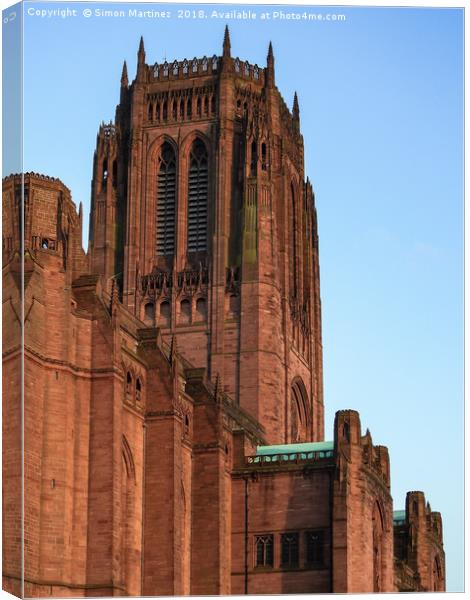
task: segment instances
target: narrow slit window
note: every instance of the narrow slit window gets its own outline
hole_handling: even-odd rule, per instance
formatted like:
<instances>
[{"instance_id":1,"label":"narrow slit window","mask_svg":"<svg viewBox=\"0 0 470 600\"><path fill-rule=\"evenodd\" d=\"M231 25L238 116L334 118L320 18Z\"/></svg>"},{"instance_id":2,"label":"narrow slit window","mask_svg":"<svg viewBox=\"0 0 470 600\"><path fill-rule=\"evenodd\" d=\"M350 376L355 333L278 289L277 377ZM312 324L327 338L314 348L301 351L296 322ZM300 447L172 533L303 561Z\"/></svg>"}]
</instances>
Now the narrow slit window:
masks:
<instances>
[{"instance_id":1,"label":"narrow slit window","mask_svg":"<svg viewBox=\"0 0 470 600\"><path fill-rule=\"evenodd\" d=\"M261 146L262 151L261 162L261 167L263 171L266 171L267 169L267 151L266 144L264 143L262 143L262 148Z\"/></svg>"},{"instance_id":2,"label":"narrow slit window","mask_svg":"<svg viewBox=\"0 0 470 600\"><path fill-rule=\"evenodd\" d=\"M126 379L126 393L128 396L132 396L132 384L133 380L132 376L130 372L127 372Z\"/></svg>"},{"instance_id":3,"label":"narrow slit window","mask_svg":"<svg viewBox=\"0 0 470 600\"><path fill-rule=\"evenodd\" d=\"M257 164L258 160L257 147L257 142L253 140L251 147L251 174L252 176L256 176L257 172Z\"/></svg>"}]
</instances>

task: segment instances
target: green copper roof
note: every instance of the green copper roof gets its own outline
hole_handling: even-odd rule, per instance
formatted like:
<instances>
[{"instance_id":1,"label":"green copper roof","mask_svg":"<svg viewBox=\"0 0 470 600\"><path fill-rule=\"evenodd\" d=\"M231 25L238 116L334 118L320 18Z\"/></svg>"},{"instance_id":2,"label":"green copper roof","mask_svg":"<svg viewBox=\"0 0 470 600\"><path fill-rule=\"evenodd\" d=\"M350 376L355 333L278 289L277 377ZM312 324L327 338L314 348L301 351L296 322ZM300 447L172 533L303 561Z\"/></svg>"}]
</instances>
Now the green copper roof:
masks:
<instances>
[{"instance_id":1,"label":"green copper roof","mask_svg":"<svg viewBox=\"0 0 470 600\"><path fill-rule=\"evenodd\" d=\"M260 456L282 454L301 453L333 450L334 445L334 441L327 441L325 442L315 442L291 444L264 446L258 446L257 449L256 455Z\"/></svg>"},{"instance_id":2,"label":"green copper roof","mask_svg":"<svg viewBox=\"0 0 470 600\"><path fill-rule=\"evenodd\" d=\"M406 519L406 511L404 510L393 511L393 521L405 521Z\"/></svg>"}]
</instances>

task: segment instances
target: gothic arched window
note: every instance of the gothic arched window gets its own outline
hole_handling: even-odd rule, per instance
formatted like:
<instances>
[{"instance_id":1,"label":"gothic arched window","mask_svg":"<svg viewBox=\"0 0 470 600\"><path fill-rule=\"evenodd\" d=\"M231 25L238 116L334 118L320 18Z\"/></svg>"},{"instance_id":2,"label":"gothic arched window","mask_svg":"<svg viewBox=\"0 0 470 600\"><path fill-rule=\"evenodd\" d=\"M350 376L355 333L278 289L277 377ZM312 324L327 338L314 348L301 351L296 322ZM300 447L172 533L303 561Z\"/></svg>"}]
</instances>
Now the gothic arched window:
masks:
<instances>
[{"instance_id":1,"label":"gothic arched window","mask_svg":"<svg viewBox=\"0 0 470 600\"><path fill-rule=\"evenodd\" d=\"M188 232L187 236L188 244L188 252L202 252L207 250L207 221L208 199L208 154L205 145L200 139L196 139L191 147L189 163L188 206Z\"/></svg>"},{"instance_id":2,"label":"gothic arched window","mask_svg":"<svg viewBox=\"0 0 470 600\"><path fill-rule=\"evenodd\" d=\"M309 434L309 413L307 407L307 396L304 384L299 378L293 384L291 388L291 443L304 442L308 440Z\"/></svg>"},{"instance_id":3,"label":"gothic arched window","mask_svg":"<svg viewBox=\"0 0 470 600\"><path fill-rule=\"evenodd\" d=\"M161 146L160 155L158 161L156 230L156 254L162 256L172 255L174 253L175 239L176 186L176 159L175 152L170 143L166 142Z\"/></svg>"},{"instance_id":4,"label":"gothic arched window","mask_svg":"<svg viewBox=\"0 0 470 600\"><path fill-rule=\"evenodd\" d=\"M155 319L155 308L154 303L150 302L146 304L145 303L144 312L144 322L147 324L153 324Z\"/></svg>"},{"instance_id":5,"label":"gothic arched window","mask_svg":"<svg viewBox=\"0 0 470 600\"><path fill-rule=\"evenodd\" d=\"M132 399L133 385L133 379L131 373L128 371L126 375L126 395L128 399Z\"/></svg>"},{"instance_id":6,"label":"gothic arched window","mask_svg":"<svg viewBox=\"0 0 470 600\"><path fill-rule=\"evenodd\" d=\"M432 591L442 591L442 587L441 583L442 577L442 571L438 555L437 557L436 555L433 562L432 571Z\"/></svg>"},{"instance_id":7,"label":"gothic arched window","mask_svg":"<svg viewBox=\"0 0 470 600\"><path fill-rule=\"evenodd\" d=\"M266 143L263 142L261 148L262 152L261 161L261 167L263 171L266 171L267 169L267 152Z\"/></svg>"},{"instance_id":8,"label":"gothic arched window","mask_svg":"<svg viewBox=\"0 0 470 600\"><path fill-rule=\"evenodd\" d=\"M162 327L169 327L170 325L171 311L170 302L166 300L165 300L161 302L160 307L159 325Z\"/></svg>"},{"instance_id":9,"label":"gothic arched window","mask_svg":"<svg viewBox=\"0 0 470 600\"><path fill-rule=\"evenodd\" d=\"M379 503L375 501L372 518L372 527L373 563L373 572L374 578L373 582L374 586L374 592L378 592L382 591L382 574L383 546L383 533L384 529L382 511Z\"/></svg>"},{"instance_id":10,"label":"gothic arched window","mask_svg":"<svg viewBox=\"0 0 470 600\"><path fill-rule=\"evenodd\" d=\"M190 322L191 312L191 305L189 300L187 299L183 299L180 304L180 323L188 323Z\"/></svg>"},{"instance_id":11,"label":"gothic arched window","mask_svg":"<svg viewBox=\"0 0 470 600\"><path fill-rule=\"evenodd\" d=\"M197 319L199 321L205 321L207 317L207 308L206 299L204 298L199 298L196 303L196 307Z\"/></svg>"}]
</instances>

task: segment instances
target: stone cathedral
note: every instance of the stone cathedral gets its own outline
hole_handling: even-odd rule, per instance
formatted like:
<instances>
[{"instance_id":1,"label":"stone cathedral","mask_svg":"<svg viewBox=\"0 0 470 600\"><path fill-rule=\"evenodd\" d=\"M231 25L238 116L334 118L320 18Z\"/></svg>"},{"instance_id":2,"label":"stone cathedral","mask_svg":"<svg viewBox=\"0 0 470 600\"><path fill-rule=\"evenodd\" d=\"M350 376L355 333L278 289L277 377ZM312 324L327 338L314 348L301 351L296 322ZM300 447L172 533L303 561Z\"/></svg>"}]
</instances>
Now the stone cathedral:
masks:
<instances>
[{"instance_id":1,"label":"stone cathedral","mask_svg":"<svg viewBox=\"0 0 470 600\"><path fill-rule=\"evenodd\" d=\"M387 447L374 444L368 428L364 433L356 410L337 411L333 430L325 440L324 427L319 253L315 197L305 172L298 98L289 109L276 86L274 53L271 45L263 68L231 56L229 32L226 28L221 55L148 65L142 39L139 46L136 77L130 84L125 62L114 123L100 125L94 154L88 253L82 250L83 209L76 209L67 186L55 177L31 173L7 176L3 181L3 588L19 596L121 596L377 592L445 590L445 569L441 520L420 491L411 491L394 512ZM24 408L20 387L24 372Z\"/></svg>"}]
</instances>

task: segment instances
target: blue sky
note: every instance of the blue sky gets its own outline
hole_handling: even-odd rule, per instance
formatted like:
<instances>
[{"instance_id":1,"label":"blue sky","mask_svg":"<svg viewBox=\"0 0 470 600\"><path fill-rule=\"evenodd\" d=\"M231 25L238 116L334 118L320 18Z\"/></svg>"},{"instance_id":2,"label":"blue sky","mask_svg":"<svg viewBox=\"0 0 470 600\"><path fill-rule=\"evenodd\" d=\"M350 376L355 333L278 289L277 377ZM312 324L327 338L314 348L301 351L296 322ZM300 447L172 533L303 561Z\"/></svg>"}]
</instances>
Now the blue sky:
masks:
<instances>
[{"instance_id":1,"label":"blue sky","mask_svg":"<svg viewBox=\"0 0 470 600\"><path fill-rule=\"evenodd\" d=\"M307 173L314 186L319 221L325 377L326 437L331 437L335 410L352 407L360 412L363 429L370 428L374 442L390 447L394 509L403 509L406 490L423 490L434 509L443 512L448 591L463 591L463 11L454 9L318 8L309 12L345 14L346 21L326 22L207 19L176 19L178 7L194 10L194 6L170 5L171 19L85 18L79 13L89 5L54 3L51 8L74 6L80 15L69 19L25 16L25 169L60 177L88 212L95 135L100 122L113 119L123 59L127 60L131 79L134 75L139 37L144 36L148 62L220 54L225 22L229 22L233 54L264 67L269 39L273 44L276 62L276 83L289 106L296 90L299 97ZM250 9L258 14L280 9L257 6ZM49 7L30 2L24 7Z\"/></svg>"}]
</instances>

